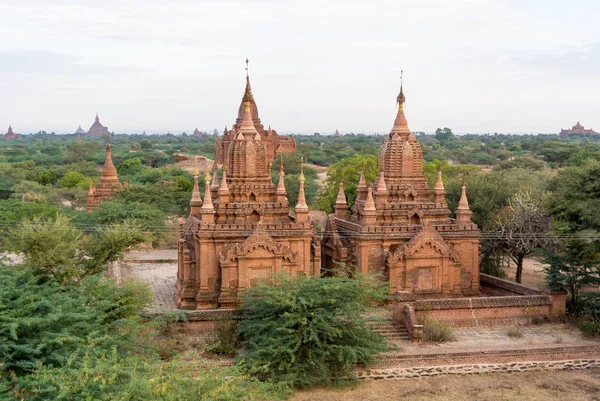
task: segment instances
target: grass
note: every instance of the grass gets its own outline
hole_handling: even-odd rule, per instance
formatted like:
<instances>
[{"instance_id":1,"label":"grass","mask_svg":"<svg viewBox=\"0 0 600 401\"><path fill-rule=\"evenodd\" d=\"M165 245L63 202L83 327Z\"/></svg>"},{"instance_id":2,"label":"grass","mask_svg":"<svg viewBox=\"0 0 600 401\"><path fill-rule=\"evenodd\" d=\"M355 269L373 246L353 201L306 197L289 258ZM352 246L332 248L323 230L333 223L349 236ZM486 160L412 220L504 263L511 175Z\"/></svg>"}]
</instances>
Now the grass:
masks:
<instances>
[{"instance_id":1,"label":"grass","mask_svg":"<svg viewBox=\"0 0 600 401\"><path fill-rule=\"evenodd\" d=\"M448 323L439 321L425 320L423 323L423 340L431 342L447 342L455 340L455 336L452 331L451 327Z\"/></svg>"},{"instance_id":2,"label":"grass","mask_svg":"<svg viewBox=\"0 0 600 401\"><path fill-rule=\"evenodd\" d=\"M507 336L513 338L522 338L524 335L524 333L521 327L519 326L511 326L513 327L509 327L506 332Z\"/></svg>"}]
</instances>

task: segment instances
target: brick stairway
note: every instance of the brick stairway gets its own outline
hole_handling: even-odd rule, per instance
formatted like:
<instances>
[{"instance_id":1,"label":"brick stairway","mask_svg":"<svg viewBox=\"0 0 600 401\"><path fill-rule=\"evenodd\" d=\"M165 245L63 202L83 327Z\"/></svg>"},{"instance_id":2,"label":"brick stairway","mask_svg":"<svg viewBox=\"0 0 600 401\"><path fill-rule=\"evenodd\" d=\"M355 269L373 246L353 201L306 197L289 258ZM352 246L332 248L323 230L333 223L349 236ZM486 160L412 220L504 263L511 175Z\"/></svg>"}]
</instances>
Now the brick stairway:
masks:
<instances>
[{"instance_id":1,"label":"brick stairway","mask_svg":"<svg viewBox=\"0 0 600 401\"><path fill-rule=\"evenodd\" d=\"M377 319L369 319L368 323L371 327L373 331L381 335L389 342L406 341L410 341L410 337L405 327L404 327L393 322L392 318L381 318Z\"/></svg>"}]
</instances>

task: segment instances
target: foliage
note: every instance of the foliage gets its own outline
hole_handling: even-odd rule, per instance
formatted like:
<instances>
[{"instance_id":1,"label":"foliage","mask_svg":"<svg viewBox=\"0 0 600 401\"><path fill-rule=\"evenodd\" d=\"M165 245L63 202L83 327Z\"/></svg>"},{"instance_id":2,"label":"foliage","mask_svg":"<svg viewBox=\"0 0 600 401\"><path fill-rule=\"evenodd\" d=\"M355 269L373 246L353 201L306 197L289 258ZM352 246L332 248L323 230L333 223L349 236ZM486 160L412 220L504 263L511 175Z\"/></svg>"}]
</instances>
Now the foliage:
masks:
<instances>
[{"instance_id":1,"label":"foliage","mask_svg":"<svg viewBox=\"0 0 600 401\"><path fill-rule=\"evenodd\" d=\"M448 323L441 321L436 321L428 319L424 319L423 324L423 340L433 342L445 342L454 341L455 337L452 331L451 327Z\"/></svg>"},{"instance_id":2,"label":"foliage","mask_svg":"<svg viewBox=\"0 0 600 401\"><path fill-rule=\"evenodd\" d=\"M319 202L322 209L328 213L332 212L339 188L340 178L343 178L344 186L347 201L349 208L353 205L356 198L356 190L359 180L361 167L364 161L365 171L365 179L368 186L376 179L378 172L377 163L377 157L372 155L361 156L360 154L354 154L353 156L345 158L336 163L332 164L327 171L327 175L326 188Z\"/></svg>"},{"instance_id":3,"label":"foliage","mask_svg":"<svg viewBox=\"0 0 600 401\"><path fill-rule=\"evenodd\" d=\"M172 401L203 400L235 401L240 400L283 400L291 394L291 390L284 385L264 383L242 374L238 367L224 368L208 368L199 364L173 362L160 364L137 357L124 358L114 351L97 357L86 354L71 358L64 368L56 368L40 366L23 386L16 391L27 400L51 399L56 400L96 400L125 401L158 400Z\"/></svg>"},{"instance_id":4,"label":"foliage","mask_svg":"<svg viewBox=\"0 0 600 401\"><path fill-rule=\"evenodd\" d=\"M150 299L149 291L146 286L125 284L121 287L102 277L90 277L77 286L71 285L62 285L53 280L40 280L33 270L2 266L0 270L0 343L0 376L6 375L10 372L21 374L31 371L40 364L47 366L62 366L75 351L89 344L98 352L125 345L132 340L130 336L138 324L126 327L121 320L131 318L140 311ZM110 336L111 332L118 329L119 336Z\"/></svg>"},{"instance_id":5,"label":"foliage","mask_svg":"<svg viewBox=\"0 0 600 401\"><path fill-rule=\"evenodd\" d=\"M204 351L210 353L221 356L236 356L240 347L240 338L237 332L237 325L235 321L217 321L214 330L207 339L204 346Z\"/></svg>"},{"instance_id":6,"label":"foliage","mask_svg":"<svg viewBox=\"0 0 600 401\"><path fill-rule=\"evenodd\" d=\"M547 285L551 291L556 292L568 291L569 299L568 309L571 314L576 316L581 315L586 306L585 297L582 301L581 293L584 288L600 287L600 263L597 261L587 261L582 259L580 254L572 248L567 247L564 249L560 249L547 255L544 262L547 266L545 268ZM600 317L600 309L598 314Z\"/></svg>"},{"instance_id":7,"label":"foliage","mask_svg":"<svg viewBox=\"0 0 600 401\"><path fill-rule=\"evenodd\" d=\"M524 335L523 329L520 326L516 325L517 326L512 326L507 329L506 333L508 337L515 338L522 338Z\"/></svg>"},{"instance_id":8,"label":"foliage","mask_svg":"<svg viewBox=\"0 0 600 401\"><path fill-rule=\"evenodd\" d=\"M507 207L503 208L494 218L487 233L487 241L492 244L491 248L503 251L511 258L516 265L516 282L520 284L523 270L523 261L526 256L538 249L543 249L551 245L552 218L546 209L547 195L533 192L519 192L512 196Z\"/></svg>"},{"instance_id":9,"label":"foliage","mask_svg":"<svg viewBox=\"0 0 600 401\"><path fill-rule=\"evenodd\" d=\"M24 255L24 265L34 271L37 276L51 278L63 283L75 282L86 276L100 272L104 269L107 263L115 261L121 258L127 248L140 242L144 239L141 233L139 226L127 221L102 228L90 236L85 234L73 226L68 218L62 215L58 215L54 218L46 218L37 217L32 220L24 220L19 227L9 230L8 246L10 250Z\"/></svg>"},{"instance_id":10,"label":"foliage","mask_svg":"<svg viewBox=\"0 0 600 401\"><path fill-rule=\"evenodd\" d=\"M350 371L357 362L370 363L376 354L384 349L383 339L372 331L361 314L368 308L373 299L382 300L385 296L385 289L382 283L372 277L364 276L354 279L343 277L319 278L278 276L272 283L262 282L244 292L242 307L244 318L239 325L239 331L242 336L247 352L243 365L248 372L258 378L273 381L288 382L295 386L302 387L347 380L353 377Z\"/></svg>"},{"instance_id":11,"label":"foliage","mask_svg":"<svg viewBox=\"0 0 600 401\"><path fill-rule=\"evenodd\" d=\"M90 180L91 179L76 171L67 171L58 181L58 183L61 188L74 188L79 187L82 183L85 185L89 185Z\"/></svg>"}]
</instances>

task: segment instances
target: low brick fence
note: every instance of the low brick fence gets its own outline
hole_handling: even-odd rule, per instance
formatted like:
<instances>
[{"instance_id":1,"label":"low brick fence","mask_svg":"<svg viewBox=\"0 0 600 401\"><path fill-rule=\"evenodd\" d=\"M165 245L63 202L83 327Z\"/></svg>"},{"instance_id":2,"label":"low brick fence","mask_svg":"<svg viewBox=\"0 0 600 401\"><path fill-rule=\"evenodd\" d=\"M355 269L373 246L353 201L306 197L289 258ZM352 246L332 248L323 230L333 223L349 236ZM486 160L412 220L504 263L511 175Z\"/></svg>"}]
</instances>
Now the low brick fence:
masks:
<instances>
[{"instance_id":1,"label":"low brick fence","mask_svg":"<svg viewBox=\"0 0 600 401\"><path fill-rule=\"evenodd\" d=\"M399 292L394 295L394 319L400 324L405 324L409 333L418 333L420 329L414 325L427 319L435 321L444 321L455 327L502 325L521 323L528 323L535 319L549 318L564 314L566 299L566 294L549 294L489 275L481 274L481 283L489 287L495 287L510 295L502 296L488 296L464 298L427 299L419 300L414 293ZM416 322L407 315L412 312L404 307L409 304L414 310ZM412 339L419 339L414 334Z\"/></svg>"},{"instance_id":2,"label":"low brick fence","mask_svg":"<svg viewBox=\"0 0 600 401\"><path fill-rule=\"evenodd\" d=\"M371 370L361 370L356 372L356 375L359 380L396 380L414 378L423 378L444 375L463 375L497 373L519 373L532 371L549 370L567 370L600 368L600 358L596 359L583 359L552 361L526 362L501 363L485 364L476 364L437 366L424 366L401 368L395 368Z\"/></svg>"}]
</instances>

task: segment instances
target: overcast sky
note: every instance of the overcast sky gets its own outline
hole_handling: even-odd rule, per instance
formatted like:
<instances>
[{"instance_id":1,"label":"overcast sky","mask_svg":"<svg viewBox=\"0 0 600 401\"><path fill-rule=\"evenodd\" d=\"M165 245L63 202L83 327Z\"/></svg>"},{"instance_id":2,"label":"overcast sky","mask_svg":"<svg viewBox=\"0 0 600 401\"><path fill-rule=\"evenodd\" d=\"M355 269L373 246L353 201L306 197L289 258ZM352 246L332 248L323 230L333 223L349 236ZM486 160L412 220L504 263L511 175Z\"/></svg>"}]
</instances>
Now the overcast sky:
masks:
<instances>
[{"instance_id":1,"label":"overcast sky","mask_svg":"<svg viewBox=\"0 0 600 401\"><path fill-rule=\"evenodd\" d=\"M394 119L400 72L403 68L408 122L413 131L433 132L437 127L450 127L456 132L540 132L555 133L578 122L600 131L600 0L367 0L353 1L323 0L173 0L103 1L69 0L0 0L0 132L11 124L16 132L54 131L58 133L73 132L80 123L87 131L97 111L103 124L116 132L187 132L232 126L245 84L244 59L250 58L250 76L261 119L281 133L296 132L389 132Z\"/></svg>"}]
</instances>

